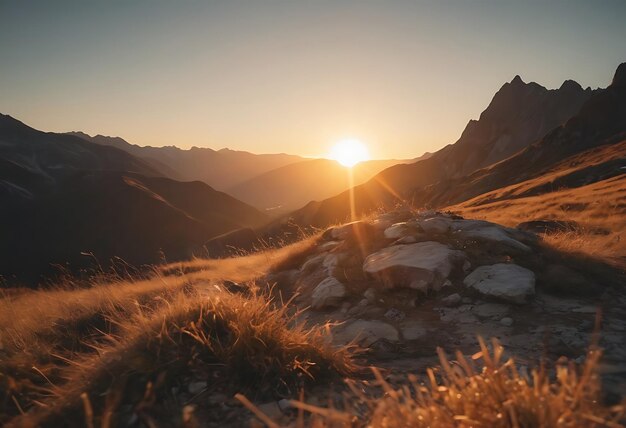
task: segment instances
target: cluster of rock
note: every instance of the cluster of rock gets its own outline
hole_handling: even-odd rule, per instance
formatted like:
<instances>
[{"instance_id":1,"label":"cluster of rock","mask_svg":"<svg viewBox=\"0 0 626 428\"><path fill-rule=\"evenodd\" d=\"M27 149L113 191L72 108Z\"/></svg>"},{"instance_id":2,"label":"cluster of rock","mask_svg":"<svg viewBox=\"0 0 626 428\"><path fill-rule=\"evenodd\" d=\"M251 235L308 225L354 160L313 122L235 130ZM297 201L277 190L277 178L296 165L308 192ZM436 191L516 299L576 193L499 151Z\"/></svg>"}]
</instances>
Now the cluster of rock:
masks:
<instances>
[{"instance_id":1,"label":"cluster of rock","mask_svg":"<svg viewBox=\"0 0 626 428\"><path fill-rule=\"evenodd\" d=\"M338 312L344 314L344 323L335 330L336 341L343 342L359 339L362 345L370 345L381 337L389 341L414 340L426 334L425 327L405 322L406 313L428 301L437 300L442 307L459 306L467 296L519 305L529 302L535 294L535 273L515 262L531 254L537 238L534 234L480 220L469 220L450 214L432 211L425 212L395 211L383 214L369 221L357 221L328 229L324 232L316 249L292 275L300 294L300 303L320 313ZM502 320L502 325L512 325L510 318Z\"/></svg>"}]
</instances>

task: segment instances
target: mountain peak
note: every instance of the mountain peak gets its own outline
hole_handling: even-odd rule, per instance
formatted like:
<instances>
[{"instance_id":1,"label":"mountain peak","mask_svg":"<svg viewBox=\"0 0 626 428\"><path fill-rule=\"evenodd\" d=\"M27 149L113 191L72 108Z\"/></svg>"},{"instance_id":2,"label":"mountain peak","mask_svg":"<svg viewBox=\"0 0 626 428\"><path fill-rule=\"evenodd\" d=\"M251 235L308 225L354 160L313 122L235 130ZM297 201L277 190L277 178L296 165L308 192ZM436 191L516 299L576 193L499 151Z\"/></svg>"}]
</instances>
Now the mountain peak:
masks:
<instances>
[{"instance_id":1,"label":"mountain peak","mask_svg":"<svg viewBox=\"0 0 626 428\"><path fill-rule=\"evenodd\" d=\"M613 78L611 86L618 87L626 87L626 62L624 62L619 65L617 69Z\"/></svg>"},{"instance_id":2,"label":"mountain peak","mask_svg":"<svg viewBox=\"0 0 626 428\"><path fill-rule=\"evenodd\" d=\"M524 85L525 83L518 74L512 80L510 83L513 85Z\"/></svg>"},{"instance_id":3,"label":"mountain peak","mask_svg":"<svg viewBox=\"0 0 626 428\"><path fill-rule=\"evenodd\" d=\"M565 80L559 89L562 90L574 90L579 91L583 90L583 89L579 83L573 80Z\"/></svg>"}]
</instances>

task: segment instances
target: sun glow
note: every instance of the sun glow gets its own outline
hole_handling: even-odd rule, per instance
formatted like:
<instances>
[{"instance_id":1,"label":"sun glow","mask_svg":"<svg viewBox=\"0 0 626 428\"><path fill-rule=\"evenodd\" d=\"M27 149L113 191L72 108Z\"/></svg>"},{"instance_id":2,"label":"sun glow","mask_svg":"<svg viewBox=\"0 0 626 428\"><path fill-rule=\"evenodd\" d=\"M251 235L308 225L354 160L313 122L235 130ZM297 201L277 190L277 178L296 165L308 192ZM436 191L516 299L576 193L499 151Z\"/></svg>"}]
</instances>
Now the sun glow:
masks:
<instances>
[{"instance_id":1,"label":"sun glow","mask_svg":"<svg viewBox=\"0 0 626 428\"><path fill-rule=\"evenodd\" d=\"M331 149L328 157L347 167L352 167L360 162L365 161L370 159L369 153L367 148L359 139L345 139L336 143Z\"/></svg>"}]
</instances>

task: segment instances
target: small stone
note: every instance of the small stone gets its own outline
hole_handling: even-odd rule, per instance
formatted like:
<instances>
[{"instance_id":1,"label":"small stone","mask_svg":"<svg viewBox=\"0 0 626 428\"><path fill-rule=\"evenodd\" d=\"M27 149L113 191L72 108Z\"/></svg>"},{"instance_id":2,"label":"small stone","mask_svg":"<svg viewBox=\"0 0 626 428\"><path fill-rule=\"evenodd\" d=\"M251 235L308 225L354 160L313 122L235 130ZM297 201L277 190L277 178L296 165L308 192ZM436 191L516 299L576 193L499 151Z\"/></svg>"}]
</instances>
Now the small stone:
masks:
<instances>
[{"instance_id":1,"label":"small stone","mask_svg":"<svg viewBox=\"0 0 626 428\"><path fill-rule=\"evenodd\" d=\"M509 327L513 325L513 319L509 317L505 317L501 319L500 322L503 326Z\"/></svg>"},{"instance_id":2,"label":"small stone","mask_svg":"<svg viewBox=\"0 0 626 428\"><path fill-rule=\"evenodd\" d=\"M282 411L277 402L269 402L262 404L258 405L257 408L268 417L273 420L279 419L282 415Z\"/></svg>"},{"instance_id":3,"label":"small stone","mask_svg":"<svg viewBox=\"0 0 626 428\"><path fill-rule=\"evenodd\" d=\"M439 291L440 289L452 286L452 282L448 279L447 278L440 286L436 286L434 287L435 291Z\"/></svg>"},{"instance_id":4,"label":"small stone","mask_svg":"<svg viewBox=\"0 0 626 428\"><path fill-rule=\"evenodd\" d=\"M311 306L314 309L321 309L327 307L338 306L341 301L346 295L346 287L334 277L327 277L318 284L314 290L312 295Z\"/></svg>"},{"instance_id":5,"label":"small stone","mask_svg":"<svg viewBox=\"0 0 626 428\"><path fill-rule=\"evenodd\" d=\"M509 306L505 304L488 302L484 302L474 305L471 310L474 314L480 318L494 318L498 319L507 315L509 311Z\"/></svg>"},{"instance_id":6,"label":"small stone","mask_svg":"<svg viewBox=\"0 0 626 428\"><path fill-rule=\"evenodd\" d=\"M334 341L337 343L346 344L356 339L357 343L367 347L380 340L383 339L393 342L398 342L399 338L398 331L391 325L381 321L371 320L366 320L358 319L351 323L346 324L334 331Z\"/></svg>"},{"instance_id":7,"label":"small stone","mask_svg":"<svg viewBox=\"0 0 626 428\"><path fill-rule=\"evenodd\" d=\"M427 330L422 326L417 323L411 323L413 324L406 325L401 327L401 332L404 339L409 341L416 340L420 339L427 335Z\"/></svg>"},{"instance_id":8,"label":"small stone","mask_svg":"<svg viewBox=\"0 0 626 428\"><path fill-rule=\"evenodd\" d=\"M374 289L375 288L368 288L363 294L363 295L370 303L374 303L376 300L376 293Z\"/></svg>"},{"instance_id":9,"label":"small stone","mask_svg":"<svg viewBox=\"0 0 626 428\"><path fill-rule=\"evenodd\" d=\"M294 408L291 404L291 400L286 399L282 399L278 401L278 405L280 409L282 412L286 412L289 410Z\"/></svg>"},{"instance_id":10,"label":"small stone","mask_svg":"<svg viewBox=\"0 0 626 428\"><path fill-rule=\"evenodd\" d=\"M341 313L346 314L349 310L351 306L350 302L344 302L341 306Z\"/></svg>"},{"instance_id":11,"label":"small stone","mask_svg":"<svg viewBox=\"0 0 626 428\"><path fill-rule=\"evenodd\" d=\"M395 308L391 308L384 314L385 318L386 318L392 321L397 322L401 321L406 317L405 313Z\"/></svg>"},{"instance_id":12,"label":"small stone","mask_svg":"<svg viewBox=\"0 0 626 428\"><path fill-rule=\"evenodd\" d=\"M187 389L189 393L194 394L198 394L204 390L205 390L207 386L207 382L205 381L198 381L194 382L190 382L187 386Z\"/></svg>"},{"instance_id":13,"label":"small stone","mask_svg":"<svg viewBox=\"0 0 626 428\"><path fill-rule=\"evenodd\" d=\"M455 307L459 305L461 303L462 299L459 293L454 293L442 299L442 302L445 306L450 307Z\"/></svg>"},{"instance_id":14,"label":"small stone","mask_svg":"<svg viewBox=\"0 0 626 428\"><path fill-rule=\"evenodd\" d=\"M226 394L220 393L212 393L207 399L208 402L213 405L218 404L224 403L228 400L228 396Z\"/></svg>"}]
</instances>

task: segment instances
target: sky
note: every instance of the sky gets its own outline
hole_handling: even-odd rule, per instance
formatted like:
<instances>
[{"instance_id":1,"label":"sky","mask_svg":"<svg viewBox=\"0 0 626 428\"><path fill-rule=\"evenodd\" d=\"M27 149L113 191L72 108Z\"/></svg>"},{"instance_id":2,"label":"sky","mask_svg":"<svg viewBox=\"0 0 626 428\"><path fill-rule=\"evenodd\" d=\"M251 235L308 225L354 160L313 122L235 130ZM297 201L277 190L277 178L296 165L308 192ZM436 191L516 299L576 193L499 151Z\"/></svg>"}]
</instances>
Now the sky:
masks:
<instances>
[{"instance_id":1,"label":"sky","mask_svg":"<svg viewBox=\"0 0 626 428\"><path fill-rule=\"evenodd\" d=\"M455 142L469 120L478 118L500 86L518 74L526 81L535 81L549 88L558 88L566 78L594 88L608 85L617 66L626 59L626 1L479 1L340 1L164 1L156 0L62 1L0 1L0 110L38 129L57 132L78 130L93 134L120 136L138 145L227 148L263 153L283 152L308 156L324 156L335 142L347 137L363 140L374 158L411 158Z\"/></svg>"}]
</instances>

